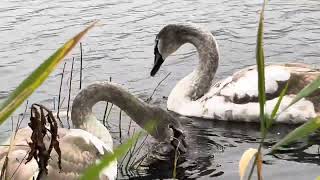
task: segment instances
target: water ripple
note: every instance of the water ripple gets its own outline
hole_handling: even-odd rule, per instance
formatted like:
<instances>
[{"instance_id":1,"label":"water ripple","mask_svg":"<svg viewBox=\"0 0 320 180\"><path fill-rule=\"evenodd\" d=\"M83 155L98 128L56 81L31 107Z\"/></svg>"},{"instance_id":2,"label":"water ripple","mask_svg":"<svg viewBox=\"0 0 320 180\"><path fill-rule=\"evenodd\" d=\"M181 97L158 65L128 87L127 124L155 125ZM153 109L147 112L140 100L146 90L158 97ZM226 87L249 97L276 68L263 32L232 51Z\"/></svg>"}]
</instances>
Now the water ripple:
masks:
<instances>
[{"instance_id":1,"label":"water ripple","mask_svg":"<svg viewBox=\"0 0 320 180\"><path fill-rule=\"evenodd\" d=\"M6 98L11 90L40 63L65 41L79 31L89 22L99 19L100 26L95 27L83 41L84 57L83 84L88 84L97 80L107 80L111 75L113 80L125 86L140 97L147 98L161 79L169 72L173 72L171 76L161 85L154 95L152 103L165 107L166 97L177 82L188 73L197 65L197 54L195 48L189 45L183 47L166 61L158 76L149 79L149 72L153 62L153 47L155 35L165 24L171 23L192 22L207 27L216 37L220 46L221 59L217 77L221 78L231 74L236 70L255 63L255 38L261 1L257 0L244 1L238 0L231 1L223 0L210 1L202 0L186 0L182 1L166 0L161 1L115 0L106 1L74 0L62 0L52 1L48 0L18 1L0 1L0 59L0 79L1 85L0 100ZM268 62L303 62L315 65L319 64L320 30L320 4L317 0L287 1L275 0L269 2L266 10L265 41L265 51ZM224 179L233 179L238 178L236 170L239 156L245 149L255 146L259 140L259 127L244 124L218 123L202 122L187 124L192 136L190 140L193 146L185 158L185 162L180 165L179 177L189 179L201 178L205 179L220 176ZM36 102L51 102L49 95L57 95L59 83L59 76L52 75L49 80L30 99ZM315 147L312 147L306 160L296 159L301 153L297 152L280 157L286 161L292 161L291 169L300 168L298 161L309 163L305 166L312 168L314 154L310 153ZM266 167L266 176L272 175L283 161L275 158L271 158L272 165ZM75 83L79 82L79 48L76 48L70 56L76 57L76 64ZM276 131L271 139L279 139ZM294 177L303 178L293 170ZM172 171L168 171L165 177L170 178ZM62 68L60 65L55 75L61 72ZM279 131L285 135L286 130ZM124 178L130 176L123 173ZM279 179L287 178L280 175ZM151 174L145 173L146 177ZM74 90L73 95L78 92ZM117 124L116 121L110 124Z\"/></svg>"}]
</instances>

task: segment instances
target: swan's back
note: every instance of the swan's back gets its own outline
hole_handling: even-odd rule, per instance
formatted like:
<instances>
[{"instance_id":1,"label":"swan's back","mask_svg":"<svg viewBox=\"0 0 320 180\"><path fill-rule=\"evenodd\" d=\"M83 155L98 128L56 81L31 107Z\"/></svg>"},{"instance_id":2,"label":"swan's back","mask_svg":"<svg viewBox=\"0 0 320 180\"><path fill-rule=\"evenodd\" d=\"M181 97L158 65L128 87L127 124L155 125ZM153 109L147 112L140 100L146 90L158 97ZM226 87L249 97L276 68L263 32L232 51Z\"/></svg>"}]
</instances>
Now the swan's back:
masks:
<instances>
[{"instance_id":1,"label":"swan's back","mask_svg":"<svg viewBox=\"0 0 320 180\"><path fill-rule=\"evenodd\" d=\"M59 138L62 160L61 164L62 168L61 173L58 166L58 154L53 150L51 153L48 165L48 174L47 179L79 179L80 175L91 165L96 163L105 153L112 153L112 147L108 147L100 140L91 134L81 129L65 129L61 128L59 131ZM24 128L19 130L14 142L15 146L11 149L9 157L8 166L6 172L6 177L16 179L29 179L37 176L38 168L37 163L33 158L29 163L25 164L30 148L27 142L31 142L30 136L32 132L30 128ZM117 164L115 160L109 167L103 170L100 175L100 179L116 179L117 169ZM0 149L0 168L2 168L8 149L8 147L4 147ZM45 136L44 141L47 147L49 145L50 137Z\"/></svg>"},{"instance_id":2,"label":"swan's back","mask_svg":"<svg viewBox=\"0 0 320 180\"><path fill-rule=\"evenodd\" d=\"M195 67L194 71L178 82L168 97L167 106L168 109L182 115L212 119L239 121L259 121L258 82L258 78L256 66L251 66L237 72L223 80L219 81L215 84L213 82L220 58L218 46L213 34L197 25L193 24L173 24L165 26L157 35L154 54L155 54L154 65L150 73L152 77L156 74L167 57L176 51L182 45L186 43L191 43L196 47L199 57L199 64ZM304 64L291 63L287 64L274 64L266 66L265 71L265 87L267 99L266 106L266 113L270 114L277 101L282 90L288 81L289 85L287 93L284 97L280 106L279 111L284 110L292 101L297 93L320 75L320 70L312 68ZM280 121L286 123L302 123L317 115L320 115L320 99L318 98L320 94L320 89L309 97L304 99L287 109L287 111L282 113L276 121Z\"/></svg>"},{"instance_id":3,"label":"swan's back","mask_svg":"<svg viewBox=\"0 0 320 180\"><path fill-rule=\"evenodd\" d=\"M286 64L270 64L265 67L265 87L266 91L267 99L271 100L279 96L281 91L284 87L286 83L290 83L286 94L291 95L295 95L302 89L314 80L320 75L320 71L318 69L314 69L304 64L292 63ZM258 99L258 76L256 66L252 66L242 69L235 73L231 76L213 85L213 88L217 89L215 93L222 96L227 97L229 101L239 104L243 104L251 102L256 102Z\"/></svg>"},{"instance_id":4,"label":"swan's back","mask_svg":"<svg viewBox=\"0 0 320 180\"><path fill-rule=\"evenodd\" d=\"M190 74L178 83L169 96L168 101L168 109L184 115L211 119L254 122L259 122L258 88L258 83L256 66L250 66L236 72L232 75L212 85L209 91L202 97L195 101L191 100L186 93L180 93L187 90L195 72ZM265 85L267 100L266 112L270 114L278 100L280 93L288 81L289 84L287 92L282 101L279 111L282 111L285 107L291 103L297 93L320 75L320 71L304 64L290 63L286 64L271 64L266 66L265 71ZM320 90L317 91L289 108L278 117L277 122L288 123L302 123L307 121L311 118L320 114L320 99L319 101Z\"/></svg>"}]
</instances>

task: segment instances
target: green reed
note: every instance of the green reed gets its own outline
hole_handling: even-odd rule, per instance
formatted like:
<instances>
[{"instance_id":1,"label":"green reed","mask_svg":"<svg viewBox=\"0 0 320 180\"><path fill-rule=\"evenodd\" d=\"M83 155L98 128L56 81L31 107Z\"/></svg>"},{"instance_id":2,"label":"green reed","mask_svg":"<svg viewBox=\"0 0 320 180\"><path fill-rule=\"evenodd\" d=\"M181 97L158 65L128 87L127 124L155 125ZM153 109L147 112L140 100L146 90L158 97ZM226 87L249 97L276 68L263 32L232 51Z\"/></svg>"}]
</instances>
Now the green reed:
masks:
<instances>
[{"instance_id":1,"label":"green reed","mask_svg":"<svg viewBox=\"0 0 320 180\"><path fill-rule=\"evenodd\" d=\"M295 97L288 106L287 106L280 112L278 112L282 99L286 92L288 87L288 82L281 92L278 101L274 107L271 115L265 114L266 103L265 84L265 64L263 43L264 25L264 13L266 4L266 0L264 0L260 14L257 36L256 51L256 59L258 74L258 81L259 99L261 132L262 137L258 149L258 151L255 156L255 160L250 170L248 178L250 180L253 173L253 170L257 163L258 157L261 153L262 146L267 134L275 119L284 111L297 102L303 98L308 96L318 89L320 85L320 76L308 85L301 90ZM320 117L315 117L292 131L272 147L270 153L272 153L279 147L290 143L296 140L304 137L309 135L319 129L320 125ZM260 178L258 174L259 180Z\"/></svg>"},{"instance_id":2,"label":"green reed","mask_svg":"<svg viewBox=\"0 0 320 180\"><path fill-rule=\"evenodd\" d=\"M68 41L53 54L47 59L26 78L20 84L9 96L5 101L5 102L0 105L0 124L7 120L8 117L28 98L47 78L52 71L57 67L58 63L62 61L66 55L70 52L79 41L96 23L95 22Z\"/></svg>"}]
</instances>

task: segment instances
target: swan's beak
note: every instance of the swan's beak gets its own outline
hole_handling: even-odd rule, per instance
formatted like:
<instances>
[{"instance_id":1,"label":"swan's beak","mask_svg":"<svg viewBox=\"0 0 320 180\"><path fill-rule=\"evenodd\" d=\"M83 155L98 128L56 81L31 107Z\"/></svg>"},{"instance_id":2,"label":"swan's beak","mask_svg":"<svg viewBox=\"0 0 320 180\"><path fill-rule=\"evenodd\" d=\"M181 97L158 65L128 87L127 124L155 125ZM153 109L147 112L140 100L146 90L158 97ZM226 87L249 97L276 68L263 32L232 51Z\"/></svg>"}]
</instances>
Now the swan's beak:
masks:
<instances>
[{"instance_id":1,"label":"swan's beak","mask_svg":"<svg viewBox=\"0 0 320 180\"><path fill-rule=\"evenodd\" d=\"M158 52L155 52L154 66L153 67L151 71L150 75L153 76L157 73L161 66L164 61L161 54L157 51Z\"/></svg>"},{"instance_id":2,"label":"swan's beak","mask_svg":"<svg viewBox=\"0 0 320 180\"><path fill-rule=\"evenodd\" d=\"M185 136L182 130L180 129L178 129L171 125L169 125L169 129L170 127L173 131L173 138L171 142L171 146L172 144L174 148L179 150L180 153L186 153L187 151L187 147L188 147L186 142L185 141Z\"/></svg>"}]
</instances>

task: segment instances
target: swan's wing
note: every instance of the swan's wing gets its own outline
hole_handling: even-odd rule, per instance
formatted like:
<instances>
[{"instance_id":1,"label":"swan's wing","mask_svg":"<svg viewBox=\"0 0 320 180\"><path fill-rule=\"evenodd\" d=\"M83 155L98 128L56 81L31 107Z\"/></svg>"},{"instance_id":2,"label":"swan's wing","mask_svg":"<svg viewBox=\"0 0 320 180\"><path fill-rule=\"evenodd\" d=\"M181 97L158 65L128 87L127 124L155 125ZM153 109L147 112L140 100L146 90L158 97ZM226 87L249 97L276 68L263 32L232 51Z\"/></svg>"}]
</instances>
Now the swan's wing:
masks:
<instances>
[{"instance_id":1,"label":"swan's wing","mask_svg":"<svg viewBox=\"0 0 320 180\"><path fill-rule=\"evenodd\" d=\"M53 150L50 157L48 168L49 172L48 179L77 179L84 170L91 165L97 163L102 156L107 153L112 153L112 149L108 147L100 140L88 132L78 129L73 129L69 130L63 129L59 129L59 140L62 158L62 168L61 173L58 167L58 154ZM14 146L9 156L9 165L6 172L7 177L12 177L15 179L27 179L31 178L37 174L38 168L36 161L33 158L29 163L25 164L25 160L30 149L27 145L27 139L29 143L30 141L31 130L25 127L21 132L21 135L19 131L16 138L15 144L20 146ZM117 163L115 160L111 165L103 170L100 174L100 179L115 179L117 172ZM5 158L3 157L0 161L0 167L2 167ZM47 146L49 142L49 136L45 140ZM0 152L5 152L8 148L2 148ZM24 138L21 138L23 134Z\"/></svg>"},{"instance_id":2,"label":"swan's wing","mask_svg":"<svg viewBox=\"0 0 320 180\"><path fill-rule=\"evenodd\" d=\"M252 66L245 69L243 69L228 77L218 82L200 99L193 104L197 104L194 109L198 109L196 115L192 114L194 116L224 120L228 120L255 121L259 119L258 92L258 84L256 66ZM284 64L280 65L276 64L271 64L266 66L265 73L265 83L267 98L266 112L270 114L278 100L278 97L284 85L288 82L289 86L286 94L283 98L280 106L279 111L283 110L290 104L297 93L308 84L314 80L320 75L320 71L301 64ZM285 111L278 117L277 121L291 123L300 123L306 121L320 112L320 102L319 104L320 89L303 99Z\"/></svg>"},{"instance_id":3,"label":"swan's wing","mask_svg":"<svg viewBox=\"0 0 320 180\"><path fill-rule=\"evenodd\" d=\"M219 86L219 90L215 95L221 95L225 97L230 101L238 104L242 104L250 102L258 102L258 78L257 71L255 65L237 72L231 76L227 78L228 81L224 80L225 84ZM303 76L306 76L312 69L306 67L298 66L293 66L293 64L288 64L284 65L270 65L266 66L265 71L265 86L267 99L273 99L279 96L280 92L288 81L293 81L303 77L303 81L297 83L304 87L308 82ZM297 93L302 87L300 89L293 92L289 85L289 92L292 94ZM294 86L298 86L298 84L294 84Z\"/></svg>"},{"instance_id":4,"label":"swan's wing","mask_svg":"<svg viewBox=\"0 0 320 180\"><path fill-rule=\"evenodd\" d=\"M28 151L21 149L15 149L10 152L9 158L5 173L5 177L8 179L22 180L29 179L36 176L38 170L38 166L36 161L33 158L26 166L25 161L26 163L27 153ZM3 166L5 161L5 157L0 160L0 164L1 170Z\"/></svg>"},{"instance_id":5,"label":"swan's wing","mask_svg":"<svg viewBox=\"0 0 320 180\"><path fill-rule=\"evenodd\" d=\"M200 113L201 117L228 120L226 119L238 120L253 121L257 120L259 116L258 95L258 83L256 66L250 66L250 67L243 69L224 79L216 83L204 97L199 101L203 108L197 108L204 110ZM266 112L270 114L277 101L281 91L287 82L289 81L289 85L287 94L283 99L279 110L284 109L292 100L295 94L298 92L320 74L319 70L312 69L306 66L295 64L284 64L282 65L272 64L265 67L265 84L267 99L267 107ZM279 117L279 121L286 121L295 119L295 122L304 122L309 118L315 115L314 104L316 107L316 103L312 102L312 104L308 99L301 101L289 109Z\"/></svg>"},{"instance_id":6,"label":"swan's wing","mask_svg":"<svg viewBox=\"0 0 320 180\"><path fill-rule=\"evenodd\" d=\"M5 176L9 179L18 179L16 180L28 179L32 178L37 171L38 167L37 163L35 160L31 160L27 165L25 165L25 161L27 157L27 154L30 150L30 146L29 148L28 142L30 142L30 137L32 132L30 128L23 128L18 131L14 140L14 145L13 145L9 155L8 163L6 169ZM10 143L10 138L9 138L1 145L5 145L0 148L0 168L2 169L7 155Z\"/></svg>"},{"instance_id":7,"label":"swan's wing","mask_svg":"<svg viewBox=\"0 0 320 180\"><path fill-rule=\"evenodd\" d=\"M80 129L72 129L61 141L60 147L66 145L65 149L65 153L66 154L62 154L62 158L65 163L65 167L67 167L67 171L69 171L80 174L88 167L93 164L98 163L100 158L104 155L109 153L113 153L112 147L108 146L99 139L91 134L87 132ZM116 179L117 171L117 162L115 159L108 167L104 168L100 175L100 179L106 179L106 176L109 180ZM62 171L65 171L64 166L62 163ZM62 153L63 153L63 149L61 149Z\"/></svg>"},{"instance_id":8,"label":"swan's wing","mask_svg":"<svg viewBox=\"0 0 320 180\"><path fill-rule=\"evenodd\" d=\"M227 78L229 80L222 86L220 86L219 92L215 95L220 95L226 97L230 101L235 103L240 104L251 102L258 102L258 78L257 71L255 66L251 66L251 67L241 70L235 73L231 76ZM290 78L291 72L282 66L272 65L266 66L265 71L265 87L266 91L267 99L272 99L279 96L282 89L286 83Z\"/></svg>"}]
</instances>

